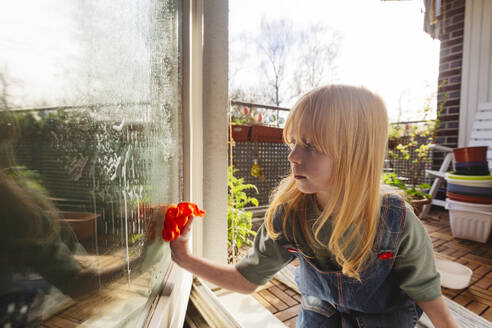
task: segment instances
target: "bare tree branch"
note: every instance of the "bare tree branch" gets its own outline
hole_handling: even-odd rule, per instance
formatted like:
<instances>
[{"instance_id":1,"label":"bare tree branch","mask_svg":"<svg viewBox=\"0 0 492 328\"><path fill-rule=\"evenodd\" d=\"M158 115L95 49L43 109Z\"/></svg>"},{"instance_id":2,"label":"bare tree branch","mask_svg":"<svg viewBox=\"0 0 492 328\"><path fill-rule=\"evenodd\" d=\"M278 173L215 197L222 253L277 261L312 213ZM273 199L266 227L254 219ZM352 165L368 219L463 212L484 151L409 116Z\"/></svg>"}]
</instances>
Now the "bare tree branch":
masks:
<instances>
[{"instance_id":1,"label":"bare tree branch","mask_svg":"<svg viewBox=\"0 0 492 328\"><path fill-rule=\"evenodd\" d=\"M235 96L242 94L245 100L257 102L261 101L278 106L290 102L304 93L322 84L336 80L336 72L335 60L337 56L340 40L339 35L323 25L313 25L306 28L296 28L292 20L285 19L277 20L267 20L263 18L261 22L259 33L251 38L242 37L244 46L241 51L233 50L237 59L231 61L231 71L237 72L246 65L256 65L256 70L264 78L259 80L254 88L248 87L238 81L235 74L231 83L230 90L242 89L242 92L236 92ZM254 57L249 61L244 60L250 53L254 53Z\"/></svg>"}]
</instances>

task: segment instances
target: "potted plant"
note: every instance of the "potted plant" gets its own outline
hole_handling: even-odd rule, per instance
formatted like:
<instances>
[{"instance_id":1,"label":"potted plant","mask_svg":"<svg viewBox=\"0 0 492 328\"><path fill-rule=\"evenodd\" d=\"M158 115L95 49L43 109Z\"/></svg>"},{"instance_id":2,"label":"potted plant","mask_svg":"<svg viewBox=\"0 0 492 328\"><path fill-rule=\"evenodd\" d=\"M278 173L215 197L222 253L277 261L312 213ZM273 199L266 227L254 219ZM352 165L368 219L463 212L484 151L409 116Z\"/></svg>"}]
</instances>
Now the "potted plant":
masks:
<instances>
[{"instance_id":1,"label":"potted plant","mask_svg":"<svg viewBox=\"0 0 492 328\"><path fill-rule=\"evenodd\" d=\"M431 203L431 196L425 191L430 188L430 184L421 184L414 186L408 187L401 179L397 177L395 173L383 173L383 183L390 186L394 187L401 191L400 193L405 200L410 203L416 215L419 216L421 213L424 205Z\"/></svg>"}]
</instances>

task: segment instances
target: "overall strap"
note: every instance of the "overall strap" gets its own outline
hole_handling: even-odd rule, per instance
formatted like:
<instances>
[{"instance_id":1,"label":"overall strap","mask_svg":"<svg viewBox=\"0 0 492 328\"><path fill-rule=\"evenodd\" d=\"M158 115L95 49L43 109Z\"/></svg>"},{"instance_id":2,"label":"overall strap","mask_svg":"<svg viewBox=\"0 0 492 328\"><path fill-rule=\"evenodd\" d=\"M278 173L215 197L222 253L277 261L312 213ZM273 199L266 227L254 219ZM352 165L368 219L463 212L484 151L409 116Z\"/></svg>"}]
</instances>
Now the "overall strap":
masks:
<instances>
[{"instance_id":1,"label":"overall strap","mask_svg":"<svg viewBox=\"0 0 492 328\"><path fill-rule=\"evenodd\" d=\"M392 194L384 195L381 215L381 219L378 238L379 242L379 248L380 252L395 252L405 223L406 210L405 203L401 197Z\"/></svg>"}]
</instances>

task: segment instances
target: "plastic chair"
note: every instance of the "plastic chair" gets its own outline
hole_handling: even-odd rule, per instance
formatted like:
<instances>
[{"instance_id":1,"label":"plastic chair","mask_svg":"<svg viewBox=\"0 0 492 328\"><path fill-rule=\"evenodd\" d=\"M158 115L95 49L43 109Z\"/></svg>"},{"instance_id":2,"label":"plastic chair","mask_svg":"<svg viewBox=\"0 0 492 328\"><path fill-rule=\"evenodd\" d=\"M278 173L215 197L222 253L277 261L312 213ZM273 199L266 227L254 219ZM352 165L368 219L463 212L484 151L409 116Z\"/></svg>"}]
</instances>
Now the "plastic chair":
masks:
<instances>
[{"instance_id":1,"label":"plastic chair","mask_svg":"<svg viewBox=\"0 0 492 328\"><path fill-rule=\"evenodd\" d=\"M492 103L484 103L479 105L478 111L475 114L475 119L472 128L470 138L468 144L469 147L476 146L489 146L489 149L487 153L487 159L489 163L489 167L492 172ZM447 153L438 171L434 170L426 170L426 176L434 179L429 193L432 198L432 203L423 207L422 215L426 215L430 212L431 205L435 205L445 207L446 201L435 199L438 191L441 185L444 181L446 172L448 172L450 165L454 160L453 148L446 147L435 144L430 145L430 149Z\"/></svg>"}]
</instances>

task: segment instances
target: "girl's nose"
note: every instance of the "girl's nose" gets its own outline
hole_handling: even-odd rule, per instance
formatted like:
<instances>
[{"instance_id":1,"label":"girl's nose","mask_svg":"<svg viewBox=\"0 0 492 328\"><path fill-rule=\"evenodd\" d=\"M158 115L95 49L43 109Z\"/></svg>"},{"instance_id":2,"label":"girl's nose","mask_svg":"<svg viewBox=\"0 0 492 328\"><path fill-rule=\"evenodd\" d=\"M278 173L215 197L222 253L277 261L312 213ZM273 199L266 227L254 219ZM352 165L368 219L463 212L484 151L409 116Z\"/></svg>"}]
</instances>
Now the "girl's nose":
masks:
<instances>
[{"instance_id":1,"label":"girl's nose","mask_svg":"<svg viewBox=\"0 0 492 328\"><path fill-rule=\"evenodd\" d=\"M300 164L300 157L298 155L297 146L295 146L290 152L287 159L292 163Z\"/></svg>"}]
</instances>

